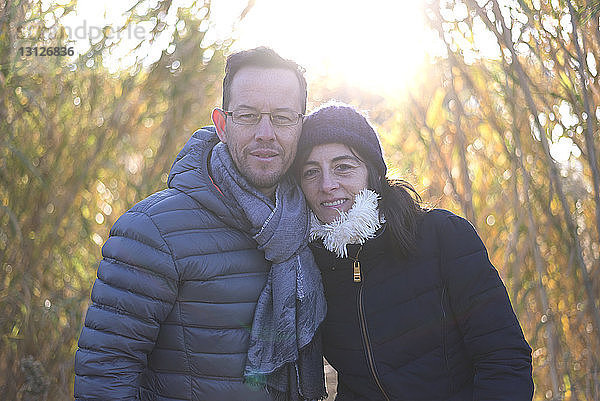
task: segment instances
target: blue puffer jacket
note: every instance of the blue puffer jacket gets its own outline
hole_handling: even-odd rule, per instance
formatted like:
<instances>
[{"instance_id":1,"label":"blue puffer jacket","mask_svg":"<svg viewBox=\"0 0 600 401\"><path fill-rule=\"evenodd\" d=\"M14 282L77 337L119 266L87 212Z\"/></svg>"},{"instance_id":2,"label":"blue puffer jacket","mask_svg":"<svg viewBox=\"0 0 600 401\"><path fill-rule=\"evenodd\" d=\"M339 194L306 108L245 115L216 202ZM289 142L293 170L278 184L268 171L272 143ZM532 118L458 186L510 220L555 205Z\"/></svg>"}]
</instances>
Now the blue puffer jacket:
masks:
<instances>
[{"instance_id":1,"label":"blue puffer jacket","mask_svg":"<svg viewBox=\"0 0 600 401\"><path fill-rule=\"evenodd\" d=\"M412 258L402 260L394 256L391 236L385 228L361 248L356 244L348 247L349 258L337 259L318 242L310 245L321 270L328 304L328 313L322 328L325 357L339 373L337 401L390 400L423 401L447 401L494 400L517 401L532 400L533 392L531 350L524 338L502 282L488 258L485 247L471 225L465 220L447 211L435 210L425 213L420 224L417 252ZM353 267L357 253L360 266L361 282L353 282Z\"/></svg>"},{"instance_id":2,"label":"blue puffer jacket","mask_svg":"<svg viewBox=\"0 0 600 401\"><path fill-rule=\"evenodd\" d=\"M87 313L75 361L75 399L80 400L143 400L162 401L201 400L260 401L271 400L267 393L244 384L242 380L255 304L264 285L270 266L250 236L229 226L233 218L207 172L208 155L218 140L211 126L196 132L180 153L171 170L168 189L157 193L140 202L119 218L102 250L103 257L91 295L92 303Z\"/></svg>"}]
</instances>

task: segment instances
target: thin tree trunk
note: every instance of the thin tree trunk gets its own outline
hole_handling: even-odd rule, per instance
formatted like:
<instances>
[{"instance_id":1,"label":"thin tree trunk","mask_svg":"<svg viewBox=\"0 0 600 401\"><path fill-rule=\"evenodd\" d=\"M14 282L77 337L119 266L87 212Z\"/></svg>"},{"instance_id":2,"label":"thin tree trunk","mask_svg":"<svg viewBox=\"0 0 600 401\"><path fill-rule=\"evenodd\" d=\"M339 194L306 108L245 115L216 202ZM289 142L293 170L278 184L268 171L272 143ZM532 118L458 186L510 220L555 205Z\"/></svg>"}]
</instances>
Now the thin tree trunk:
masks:
<instances>
[{"instance_id":1,"label":"thin tree trunk","mask_svg":"<svg viewBox=\"0 0 600 401\"><path fill-rule=\"evenodd\" d=\"M472 184L469 174L468 163L466 157L466 136L461 126L462 120L465 115L463 106L456 91L454 77L453 67L457 66L448 43L444 40L449 56L448 58L449 62L448 72L450 76L450 88L449 90L451 98L455 101L454 110L450 108L456 119L454 124L456 132L456 147L459 159L459 163L462 187L464 193L461 197L461 205L466 218L476 227L477 225L476 215L473 203L472 188ZM442 17L440 11L439 1L433 8L436 14L436 18L430 21L435 27L443 40L443 30L441 25Z\"/></svg>"},{"instance_id":2,"label":"thin tree trunk","mask_svg":"<svg viewBox=\"0 0 600 401\"><path fill-rule=\"evenodd\" d=\"M466 202L465 201L460 194L457 187L456 183L446 162L441 151L441 149L435 138L435 133L434 129L427 124L426 117L426 111L419 108L419 112L415 113L417 115L423 116L422 122L422 126L426 129L429 134L429 144L423 141L424 138L421 137L422 141L424 146L429 147L433 149L441 165L442 170L447 180L451 187L454 199L462 205ZM415 99L411 97L411 100L416 107L418 107Z\"/></svg>"},{"instance_id":3,"label":"thin tree trunk","mask_svg":"<svg viewBox=\"0 0 600 401\"><path fill-rule=\"evenodd\" d=\"M523 182L523 190L525 202L524 206L528 223L528 234L530 247L533 255L535 268L537 275L537 289L543 313L547 315L547 322L545 325L545 331L548 339L547 343L548 349L550 376L554 400L560 393L560 376L557 368L558 364L556 359L559 352L560 345L556 338L557 333L555 320L557 316L552 311L550 307L547 292L542 280L547 271L541 256L537 239L538 227L533 216L531 204L529 204L530 182L529 174L524 165L522 158L522 150L520 136L520 132L515 128L513 135L515 142L515 150L513 158L516 161L518 170L520 170Z\"/></svg>"},{"instance_id":4,"label":"thin tree trunk","mask_svg":"<svg viewBox=\"0 0 600 401\"><path fill-rule=\"evenodd\" d=\"M462 198L464 199L463 210L467 219L476 227L477 225L476 215L473 207L472 186L471 180L469 176L468 164L466 158L466 136L461 126L461 122L464 116L464 110L461 102L456 92L454 80L454 74L452 70L453 65L451 63L449 70L451 78L451 83L450 87L451 95L455 102L455 108L454 112L456 119L455 125L457 141L457 147L456 147L460 162L460 172L463 189L463 194Z\"/></svg>"},{"instance_id":5,"label":"thin tree trunk","mask_svg":"<svg viewBox=\"0 0 600 401\"><path fill-rule=\"evenodd\" d=\"M587 115L585 134L585 139L587 151L588 161L592 174L592 179L594 191L595 212L596 220L596 233L600 236L600 174L598 170L598 165L594 140L594 130L596 123L593 100L589 95L586 81L588 76L584 68L587 64L585 57L579 44L579 37L577 23L577 15L570 0L566 0L569 10L573 32L573 44L575 47L577 55L577 68L579 75L581 89L581 93L584 104L585 111ZM582 42L586 38L582 36ZM599 326L596 330L600 330Z\"/></svg>"}]
</instances>

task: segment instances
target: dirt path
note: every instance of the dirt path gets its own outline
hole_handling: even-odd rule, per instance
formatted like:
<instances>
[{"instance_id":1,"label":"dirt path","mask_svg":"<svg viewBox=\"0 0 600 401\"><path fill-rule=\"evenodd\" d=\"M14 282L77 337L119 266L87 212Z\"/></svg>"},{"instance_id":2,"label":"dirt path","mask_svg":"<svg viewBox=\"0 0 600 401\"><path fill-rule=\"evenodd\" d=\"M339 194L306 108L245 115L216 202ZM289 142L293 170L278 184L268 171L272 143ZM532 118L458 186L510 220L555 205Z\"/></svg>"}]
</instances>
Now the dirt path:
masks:
<instances>
[{"instance_id":1,"label":"dirt path","mask_svg":"<svg viewBox=\"0 0 600 401\"><path fill-rule=\"evenodd\" d=\"M336 395L337 383L337 373L325 359L325 372L326 386L328 394L326 401L333 401Z\"/></svg>"}]
</instances>

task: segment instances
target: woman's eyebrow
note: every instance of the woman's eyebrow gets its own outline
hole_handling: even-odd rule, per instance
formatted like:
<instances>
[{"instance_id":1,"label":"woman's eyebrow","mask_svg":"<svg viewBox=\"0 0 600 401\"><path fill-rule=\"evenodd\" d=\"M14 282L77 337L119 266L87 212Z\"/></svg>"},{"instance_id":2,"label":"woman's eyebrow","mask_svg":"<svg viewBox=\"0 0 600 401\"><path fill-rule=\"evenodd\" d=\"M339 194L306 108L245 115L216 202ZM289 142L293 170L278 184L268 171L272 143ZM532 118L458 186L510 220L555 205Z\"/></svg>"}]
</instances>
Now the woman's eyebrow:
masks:
<instances>
[{"instance_id":1,"label":"woman's eyebrow","mask_svg":"<svg viewBox=\"0 0 600 401\"><path fill-rule=\"evenodd\" d=\"M331 161L332 162L336 162L346 160L348 160L356 162L361 162L359 161L361 160L354 156L350 155L342 155L334 157ZM319 165L318 161L308 160L304 163L304 166L309 165Z\"/></svg>"},{"instance_id":2,"label":"woman's eyebrow","mask_svg":"<svg viewBox=\"0 0 600 401\"><path fill-rule=\"evenodd\" d=\"M351 155L340 155L342 156L338 156L332 159L332 162L335 162L345 160L349 160L353 161L358 162L361 160L356 157Z\"/></svg>"},{"instance_id":3,"label":"woman's eyebrow","mask_svg":"<svg viewBox=\"0 0 600 401\"><path fill-rule=\"evenodd\" d=\"M309 160L308 160L304 162L304 166L309 165L319 165L319 163L315 161Z\"/></svg>"}]
</instances>

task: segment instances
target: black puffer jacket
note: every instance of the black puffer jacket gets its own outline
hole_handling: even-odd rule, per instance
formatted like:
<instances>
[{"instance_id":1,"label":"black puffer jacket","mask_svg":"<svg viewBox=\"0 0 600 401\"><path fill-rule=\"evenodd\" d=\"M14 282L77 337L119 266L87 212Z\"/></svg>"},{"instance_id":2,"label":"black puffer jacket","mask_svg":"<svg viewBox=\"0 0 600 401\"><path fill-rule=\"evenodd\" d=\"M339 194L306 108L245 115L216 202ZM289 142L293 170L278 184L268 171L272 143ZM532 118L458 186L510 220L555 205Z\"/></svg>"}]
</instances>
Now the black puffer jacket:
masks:
<instances>
[{"instance_id":1,"label":"black puffer jacket","mask_svg":"<svg viewBox=\"0 0 600 401\"><path fill-rule=\"evenodd\" d=\"M488 258L485 247L471 225L465 220L447 211L434 210L425 214L420 224L417 254L406 261L394 257L391 236L385 229L363 246L353 245L348 247L350 258L337 259L319 243L310 244L322 273L328 305L328 315L322 326L325 357L338 372L338 401L378 400L437 401L499 400L514 401L532 400L531 352L513 311L504 286ZM361 282L353 282L354 258L358 254Z\"/></svg>"},{"instance_id":2,"label":"black puffer jacket","mask_svg":"<svg viewBox=\"0 0 600 401\"><path fill-rule=\"evenodd\" d=\"M231 228L228 224L233 219L207 172L208 154L218 140L212 127L196 132L181 152L171 171L168 189L157 193L142 201L122 216L111 229L111 235L102 249L103 257L91 296L92 300L79 341L75 365L75 399L82 400L222 401L260 401L271 400L266 392L252 388L242 382L251 326L256 302L265 282L270 267L254 240L247 234Z\"/></svg>"}]
</instances>

